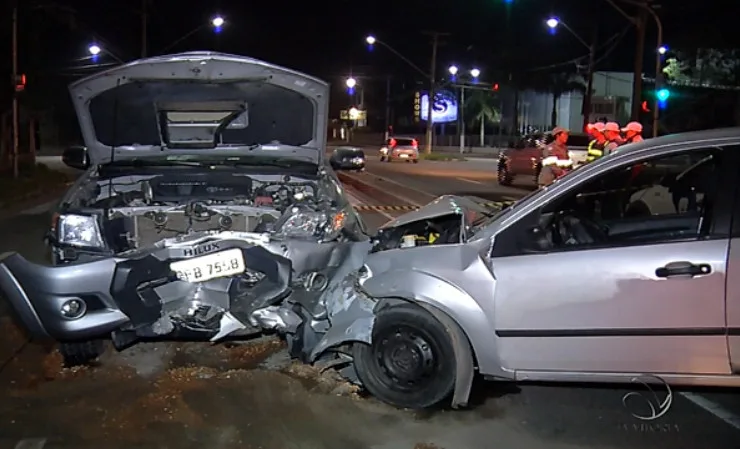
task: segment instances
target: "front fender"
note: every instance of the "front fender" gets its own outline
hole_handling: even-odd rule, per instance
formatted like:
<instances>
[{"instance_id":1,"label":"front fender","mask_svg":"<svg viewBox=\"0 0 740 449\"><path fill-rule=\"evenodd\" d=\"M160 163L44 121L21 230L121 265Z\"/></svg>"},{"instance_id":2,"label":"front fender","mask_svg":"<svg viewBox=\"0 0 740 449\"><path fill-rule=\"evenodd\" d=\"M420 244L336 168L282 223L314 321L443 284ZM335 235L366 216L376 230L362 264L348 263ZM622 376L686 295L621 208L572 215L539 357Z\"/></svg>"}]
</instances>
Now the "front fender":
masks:
<instances>
[{"instance_id":1,"label":"front fender","mask_svg":"<svg viewBox=\"0 0 740 449\"><path fill-rule=\"evenodd\" d=\"M429 273L409 269L388 271L369 277L363 284L363 288L367 294L376 299L389 298L400 298L431 306L443 312L458 324L469 341L472 347L479 366L487 372L497 371L501 366L494 348L496 340L493 324L489 321L485 310L472 296L462 289L444 279Z\"/></svg>"}]
</instances>

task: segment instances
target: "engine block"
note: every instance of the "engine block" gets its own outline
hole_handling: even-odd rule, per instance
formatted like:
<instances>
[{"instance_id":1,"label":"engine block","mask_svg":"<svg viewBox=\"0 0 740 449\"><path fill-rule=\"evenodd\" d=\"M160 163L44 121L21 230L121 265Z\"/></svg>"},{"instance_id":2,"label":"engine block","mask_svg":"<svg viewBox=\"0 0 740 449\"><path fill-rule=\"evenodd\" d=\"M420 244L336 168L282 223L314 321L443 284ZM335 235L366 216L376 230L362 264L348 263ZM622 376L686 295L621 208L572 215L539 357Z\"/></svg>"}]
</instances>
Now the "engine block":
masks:
<instances>
[{"instance_id":1,"label":"engine block","mask_svg":"<svg viewBox=\"0 0 740 449\"><path fill-rule=\"evenodd\" d=\"M160 240L192 232L217 230L251 232L257 225L260 218L239 214L222 215L218 214L203 218L188 216L182 211L173 211L165 213L138 215L134 217L134 237L137 247L145 247L150 246Z\"/></svg>"}]
</instances>

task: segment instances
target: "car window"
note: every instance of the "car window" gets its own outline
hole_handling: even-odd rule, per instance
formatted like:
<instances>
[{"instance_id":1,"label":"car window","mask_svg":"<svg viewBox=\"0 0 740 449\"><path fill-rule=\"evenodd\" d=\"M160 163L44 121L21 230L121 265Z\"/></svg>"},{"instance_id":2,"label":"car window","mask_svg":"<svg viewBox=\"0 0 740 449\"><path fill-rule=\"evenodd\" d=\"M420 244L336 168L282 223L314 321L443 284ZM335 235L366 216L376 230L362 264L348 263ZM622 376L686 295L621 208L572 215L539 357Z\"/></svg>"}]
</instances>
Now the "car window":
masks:
<instances>
[{"instance_id":1,"label":"car window","mask_svg":"<svg viewBox=\"0 0 740 449\"><path fill-rule=\"evenodd\" d=\"M396 138L396 142L397 146L409 146L413 145L413 139L403 138Z\"/></svg>"},{"instance_id":2,"label":"car window","mask_svg":"<svg viewBox=\"0 0 740 449\"><path fill-rule=\"evenodd\" d=\"M585 248L633 245L699 238L709 233L711 222L711 212L717 196L719 181L718 161L721 151L718 147L655 158L616 168L580 185L544 206L530 222L531 226L524 245L542 251L565 250Z\"/></svg>"}]
</instances>

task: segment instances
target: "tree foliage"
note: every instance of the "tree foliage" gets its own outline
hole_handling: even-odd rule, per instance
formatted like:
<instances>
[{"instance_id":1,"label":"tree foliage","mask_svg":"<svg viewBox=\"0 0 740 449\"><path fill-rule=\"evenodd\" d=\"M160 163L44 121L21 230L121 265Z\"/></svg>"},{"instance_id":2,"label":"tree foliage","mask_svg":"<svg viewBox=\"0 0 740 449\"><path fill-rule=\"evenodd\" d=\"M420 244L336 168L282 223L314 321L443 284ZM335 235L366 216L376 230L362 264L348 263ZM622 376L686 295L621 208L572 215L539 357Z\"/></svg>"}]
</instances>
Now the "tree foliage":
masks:
<instances>
[{"instance_id":1,"label":"tree foliage","mask_svg":"<svg viewBox=\"0 0 740 449\"><path fill-rule=\"evenodd\" d=\"M692 52L674 52L673 56L667 59L663 72L669 80L681 84L687 84L705 86L715 85L732 86L740 86L740 50L698 49Z\"/></svg>"}]
</instances>

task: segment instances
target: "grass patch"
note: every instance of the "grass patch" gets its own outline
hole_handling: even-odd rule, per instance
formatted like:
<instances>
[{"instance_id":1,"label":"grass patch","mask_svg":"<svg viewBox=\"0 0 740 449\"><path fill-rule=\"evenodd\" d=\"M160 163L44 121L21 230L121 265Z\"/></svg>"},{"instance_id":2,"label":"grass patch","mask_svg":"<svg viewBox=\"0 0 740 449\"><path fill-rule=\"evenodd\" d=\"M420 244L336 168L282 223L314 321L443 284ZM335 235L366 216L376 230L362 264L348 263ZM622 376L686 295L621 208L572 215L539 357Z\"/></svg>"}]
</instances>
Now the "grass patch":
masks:
<instances>
[{"instance_id":1,"label":"grass patch","mask_svg":"<svg viewBox=\"0 0 740 449\"><path fill-rule=\"evenodd\" d=\"M429 154L421 154L420 157L422 160L435 161L464 161L467 159L463 155L452 153L437 153L433 152Z\"/></svg>"},{"instance_id":2,"label":"grass patch","mask_svg":"<svg viewBox=\"0 0 740 449\"><path fill-rule=\"evenodd\" d=\"M72 180L63 173L49 169L46 165L42 164L30 165L23 164L19 169L19 178L13 178L12 171L3 171L0 175L0 206L6 206L18 202L28 200L45 195L55 191L62 193L66 188L66 184Z\"/></svg>"}]
</instances>

